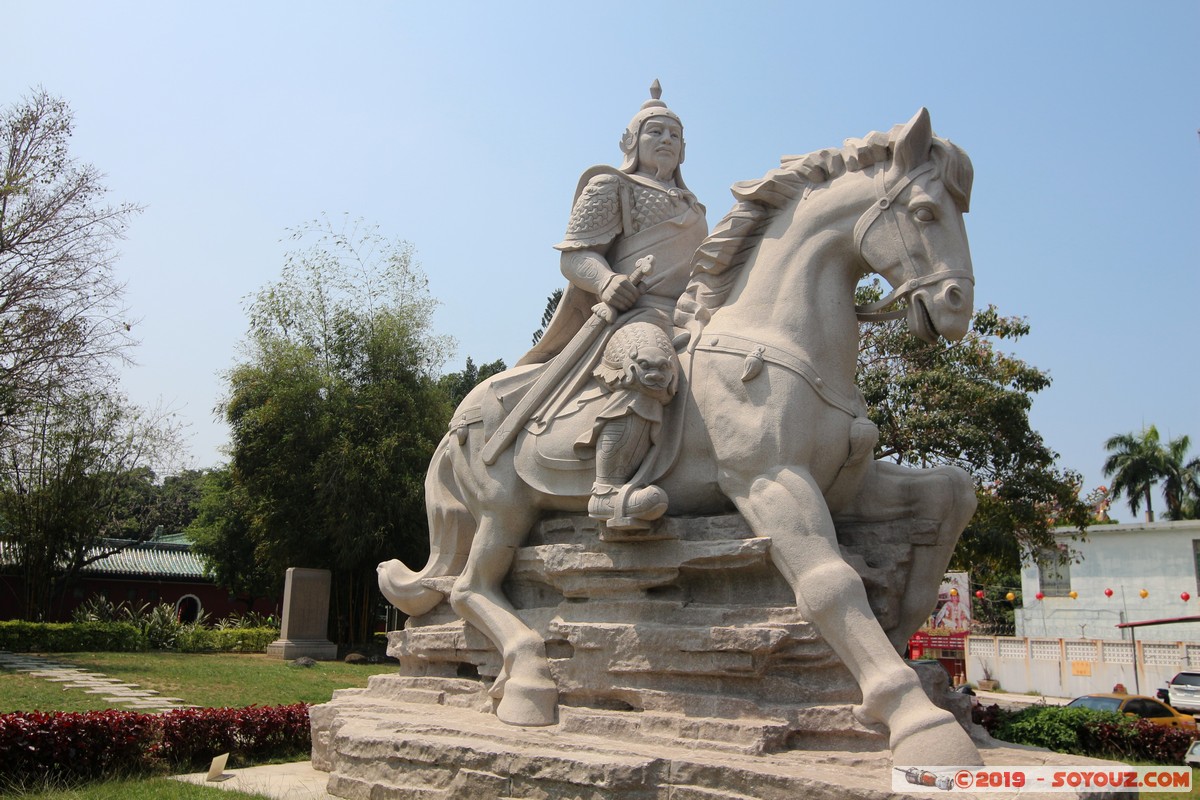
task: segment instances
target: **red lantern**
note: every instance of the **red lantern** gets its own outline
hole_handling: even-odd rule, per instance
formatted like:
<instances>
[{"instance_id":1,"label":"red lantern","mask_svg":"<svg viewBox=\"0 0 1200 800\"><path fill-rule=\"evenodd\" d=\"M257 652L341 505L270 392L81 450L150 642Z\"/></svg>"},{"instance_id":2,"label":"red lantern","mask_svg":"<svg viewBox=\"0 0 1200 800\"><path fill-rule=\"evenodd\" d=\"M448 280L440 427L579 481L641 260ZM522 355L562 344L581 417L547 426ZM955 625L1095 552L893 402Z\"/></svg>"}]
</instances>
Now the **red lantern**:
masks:
<instances>
[{"instance_id":1,"label":"red lantern","mask_svg":"<svg viewBox=\"0 0 1200 800\"><path fill-rule=\"evenodd\" d=\"M1044 597L1044 595L1041 591L1037 592L1035 596L1037 600L1041 601Z\"/></svg>"},{"instance_id":2,"label":"red lantern","mask_svg":"<svg viewBox=\"0 0 1200 800\"><path fill-rule=\"evenodd\" d=\"M1183 591L1180 596L1184 602L1188 602L1191 597L1187 591Z\"/></svg>"},{"instance_id":3,"label":"red lantern","mask_svg":"<svg viewBox=\"0 0 1200 800\"><path fill-rule=\"evenodd\" d=\"M1104 591L1105 596L1108 597L1112 597L1114 591L1110 588L1106 588Z\"/></svg>"},{"instance_id":4,"label":"red lantern","mask_svg":"<svg viewBox=\"0 0 1200 800\"><path fill-rule=\"evenodd\" d=\"M984 599L985 595L984 589L983 591L982 589L975 592L975 596L979 599Z\"/></svg>"}]
</instances>

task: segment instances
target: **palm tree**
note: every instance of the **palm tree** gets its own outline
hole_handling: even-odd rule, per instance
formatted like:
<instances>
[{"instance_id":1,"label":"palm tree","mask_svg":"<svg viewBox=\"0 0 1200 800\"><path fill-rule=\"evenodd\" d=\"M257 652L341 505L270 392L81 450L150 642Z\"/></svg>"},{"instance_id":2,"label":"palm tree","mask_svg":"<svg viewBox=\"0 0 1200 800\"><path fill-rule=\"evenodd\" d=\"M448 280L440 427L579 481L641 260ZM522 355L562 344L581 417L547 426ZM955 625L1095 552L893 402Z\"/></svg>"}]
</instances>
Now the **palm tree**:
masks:
<instances>
[{"instance_id":1,"label":"palm tree","mask_svg":"<svg viewBox=\"0 0 1200 800\"><path fill-rule=\"evenodd\" d=\"M1167 506L1166 517L1172 520L1195 518L1197 499L1200 495L1200 457L1195 457L1185 463L1185 459L1190 445L1190 439L1186 434L1169 441L1163 453L1163 469L1162 473L1164 498Z\"/></svg>"},{"instance_id":2,"label":"palm tree","mask_svg":"<svg viewBox=\"0 0 1200 800\"><path fill-rule=\"evenodd\" d=\"M1156 428L1152 424L1139 435L1128 433L1115 435L1105 442L1105 448L1111 453L1102 467L1105 477L1114 476L1111 485L1112 494L1117 497L1125 494L1132 512L1137 515L1144 499L1146 509L1146 522L1154 522L1151 490L1154 483L1163 477L1166 455Z\"/></svg>"}]
</instances>

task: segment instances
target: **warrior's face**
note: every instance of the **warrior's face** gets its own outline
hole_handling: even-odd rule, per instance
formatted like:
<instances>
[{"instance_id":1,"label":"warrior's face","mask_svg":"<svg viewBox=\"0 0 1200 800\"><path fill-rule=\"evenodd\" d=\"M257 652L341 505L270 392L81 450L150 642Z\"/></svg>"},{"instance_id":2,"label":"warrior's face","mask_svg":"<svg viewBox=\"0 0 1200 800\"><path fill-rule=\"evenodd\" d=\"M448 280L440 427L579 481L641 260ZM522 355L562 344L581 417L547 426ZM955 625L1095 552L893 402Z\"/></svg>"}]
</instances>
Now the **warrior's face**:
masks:
<instances>
[{"instance_id":1,"label":"warrior's face","mask_svg":"<svg viewBox=\"0 0 1200 800\"><path fill-rule=\"evenodd\" d=\"M645 121L642 126L637 145L637 172L665 181L671 178L680 163L683 149L683 138L682 127L673 119L663 116L655 116Z\"/></svg>"}]
</instances>

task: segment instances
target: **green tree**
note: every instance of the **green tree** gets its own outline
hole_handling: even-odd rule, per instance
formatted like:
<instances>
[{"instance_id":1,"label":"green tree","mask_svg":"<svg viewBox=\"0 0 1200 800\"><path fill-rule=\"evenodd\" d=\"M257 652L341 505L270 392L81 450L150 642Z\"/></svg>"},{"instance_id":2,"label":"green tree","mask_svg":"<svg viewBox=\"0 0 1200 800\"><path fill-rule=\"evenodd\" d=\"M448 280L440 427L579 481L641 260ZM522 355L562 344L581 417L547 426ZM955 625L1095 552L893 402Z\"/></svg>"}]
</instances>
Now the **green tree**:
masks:
<instances>
[{"instance_id":1,"label":"green tree","mask_svg":"<svg viewBox=\"0 0 1200 800\"><path fill-rule=\"evenodd\" d=\"M1147 522L1154 521L1153 500L1153 486L1162 480L1167 519L1175 520L1195 518L1196 504L1195 499L1200 493L1200 457L1187 460L1187 452L1190 448L1190 437L1183 435L1163 443L1156 427L1152 424L1137 434L1125 433L1112 436L1104 444L1109 454L1103 466L1105 477L1112 476L1112 492L1114 496L1125 496L1133 513L1137 515L1144 502Z\"/></svg>"},{"instance_id":2,"label":"green tree","mask_svg":"<svg viewBox=\"0 0 1200 800\"><path fill-rule=\"evenodd\" d=\"M1162 474L1164 498L1167 510L1166 515L1169 520L1197 519L1197 500L1200 496L1200 457L1194 457L1187 461L1187 452L1190 448L1190 437L1185 434L1168 441L1163 454L1163 467Z\"/></svg>"},{"instance_id":3,"label":"green tree","mask_svg":"<svg viewBox=\"0 0 1200 800\"><path fill-rule=\"evenodd\" d=\"M415 563L425 558L428 544L423 498L423 478L433 450L445 430L451 409L434 376L452 343L430 333L434 303L409 245L383 238L374 227L350 221L336 228L326 219L294 231L292 239L305 245L288 256L281 280L262 288L249 307L250 327L243 361L228 373L229 395L223 412L232 429L231 489L244 493L244 520L256 563L245 563L246 549L228 553L208 551L218 575L240 574L250 586L252 571L266 565L280 583L288 566L332 569L331 616L337 642L358 642L369 638L379 602L375 571L378 561L398 556ZM230 530L243 521L229 520Z\"/></svg>"},{"instance_id":4,"label":"green tree","mask_svg":"<svg viewBox=\"0 0 1200 800\"><path fill-rule=\"evenodd\" d=\"M0 426L10 424L25 403L44 404L61 390L89 391L96 380L107 378L111 361L122 358L133 343L129 335L130 323L124 319L123 286L114 278L115 246L139 207L133 204L107 205L103 199L107 192L96 167L78 162L68 151L74 118L67 102L38 89L16 104L0 109Z\"/></svg>"},{"instance_id":5,"label":"green tree","mask_svg":"<svg viewBox=\"0 0 1200 800\"><path fill-rule=\"evenodd\" d=\"M1125 433L1112 436L1105 443L1105 449L1110 453L1103 466L1104 476L1112 477L1111 490L1115 497L1125 496L1133 513L1138 514L1144 502L1147 522L1154 522L1152 487L1161 478L1164 470L1164 453L1159 434L1155 426L1151 425L1139 434Z\"/></svg>"},{"instance_id":6,"label":"green tree","mask_svg":"<svg viewBox=\"0 0 1200 800\"><path fill-rule=\"evenodd\" d=\"M218 585L225 587L251 609L256 598L269 597L279 588L280 577L274 564L258 554L258 542L252 535L252 519L251 504L244 488L235 478L227 464L202 473L195 517L185 529L195 551L205 564L206 572Z\"/></svg>"},{"instance_id":7,"label":"green tree","mask_svg":"<svg viewBox=\"0 0 1200 800\"><path fill-rule=\"evenodd\" d=\"M167 476L155 487L155 510L154 517L156 527L161 527L163 533L169 535L183 533L197 516L203 488L209 470L185 469L176 474Z\"/></svg>"},{"instance_id":8,"label":"green tree","mask_svg":"<svg viewBox=\"0 0 1200 800\"><path fill-rule=\"evenodd\" d=\"M501 359L477 367L469 355L463 370L446 374L439 381L441 388L446 392L449 399L451 408L456 408L471 390L482 381L507 369L505 362Z\"/></svg>"},{"instance_id":9,"label":"green tree","mask_svg":"<svg viewBox=\"0 0 1200 800\"><path fill-rule=\"evenodd\" d=\"M152 535L155 525L154 466L171 463L180 446L179 428L168 415L148 414L128 404L124 398L107 390L95 390L56 396L53 401L27 405L18 423L7 428L0 453L0 539L20 578L22 615L32 620L51 616L53 599L76 578L83 567Z\"/></svg>"},{"instance_id":10,"label":"green tree","mask_svg":"<svg viewBox=\"0 0 1200 800\"><path fill-rule=\"evenodd\" d=\"M881 429L877 457L912 466L958 465L975 478L979 507L957 547L951 568L971 570L976 583L1010 583L1023 559L1054 544L1050 528L1056 524L1085 528L1092 515L1078 497L1079 475L1056 468L1057 455L1031 427L1028 416L1034 394L1050 385L1048 374L998 349L1001 342L1016 341L1029 332L1029 324L1021 318L1003 317L991 306L975 313L969 333L958 343L926 343L909 334L901 321L862 325L857 377L872 419ZM877 283L859 288L858 302L869 302L881 294Z\"/></svg>"},{"instance_id":11,"label":"green tree","mask_svg":"<svg viewBox=\"0 0 1200 800\"><path fill-rule=\"evenodd\" d=\"M535 346L542 337L561 301L564 292L564 288L557 288L548 296L539 327L532 335L532 342Z\"/></svg>"}]
</instances>

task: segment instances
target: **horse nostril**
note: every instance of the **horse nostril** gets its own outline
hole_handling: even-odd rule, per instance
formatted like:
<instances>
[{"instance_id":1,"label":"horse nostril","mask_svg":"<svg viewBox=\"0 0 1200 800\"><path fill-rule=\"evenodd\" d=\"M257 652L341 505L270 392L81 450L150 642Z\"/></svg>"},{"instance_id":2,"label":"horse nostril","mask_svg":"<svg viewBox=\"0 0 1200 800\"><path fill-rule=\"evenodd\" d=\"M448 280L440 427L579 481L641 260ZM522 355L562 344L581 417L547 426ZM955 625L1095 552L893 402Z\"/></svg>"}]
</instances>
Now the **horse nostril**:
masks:
<instances>
[{"instance_id":1,"label":"horse nostril","mask_svg":"<svg viewBox=\"0 0 1200 800\"><path fill-rule=\"evenodd\" d=\"M958 309L963 305L964 299L962 290L956 285L951 285L944 291L943 296L945 304L952 309Z\"/></svg>"}]
</instances>

